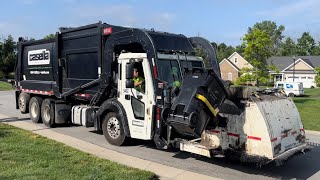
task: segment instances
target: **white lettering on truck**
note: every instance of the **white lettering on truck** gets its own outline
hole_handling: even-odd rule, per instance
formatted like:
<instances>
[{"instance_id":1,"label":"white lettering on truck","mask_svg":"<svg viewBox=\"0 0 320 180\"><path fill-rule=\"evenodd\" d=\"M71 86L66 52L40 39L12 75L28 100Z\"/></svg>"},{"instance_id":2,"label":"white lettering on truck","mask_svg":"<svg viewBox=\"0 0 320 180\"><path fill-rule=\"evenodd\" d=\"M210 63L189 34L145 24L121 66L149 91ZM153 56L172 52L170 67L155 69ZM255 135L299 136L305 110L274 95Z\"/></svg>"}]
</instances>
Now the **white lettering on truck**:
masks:
<instances>
[{"instance_id":1,"label":"white lettering on truck","mask_svg":"<svg viewBox=\"0 0 320 180\"><path fill-rule=\"evenodd\" d=\"M30 74L49 74L49 71L30 71Z\"/></svg>"}]
</instances>

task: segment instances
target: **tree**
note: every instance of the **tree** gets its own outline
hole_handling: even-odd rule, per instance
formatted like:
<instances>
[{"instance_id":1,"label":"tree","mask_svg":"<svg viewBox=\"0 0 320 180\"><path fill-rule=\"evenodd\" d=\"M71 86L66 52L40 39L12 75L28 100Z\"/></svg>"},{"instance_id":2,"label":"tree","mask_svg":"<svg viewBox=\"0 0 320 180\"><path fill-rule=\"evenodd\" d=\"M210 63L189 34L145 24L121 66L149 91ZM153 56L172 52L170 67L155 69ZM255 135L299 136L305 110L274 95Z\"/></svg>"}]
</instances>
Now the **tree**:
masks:
<instances>
[{"instance_id":1,"label":"tree","mask_svg":"<svg viewBox=\"0 0 320 180\"><path fill-rule=\"evenodd\" d=\"M315 40L310 36L309 32L304 32L300 38L298 38L297 49L297 54L301 56L312 55L312 53L315 47Z\"/></svg>"},{"instance_id":2,"label":"tree","mask_svg":"<svg viewBox=\"0 0 320 180\"><path fill-rule=\"evenodd\" d=\"M266 83L268 80L268 73L266 65L266 59L270 57L272 54L270 51L273 45L270 36L264 31L257 28L253 28L255 29L252 29L247 33L243 39L244 52L243 53L245 59L249 60L252 65L253 65L254 69L252 73L255 78L256 78L257 84L259 87L259 83L262 82Z\"/></svg>"},{"instance_id":3,"label":"tree","mask_svg":"<svg viewBox=\"0 0 320 180\"><path fill-rule=\"evenodd\" d=\"M44 39L50 39L55 38L55 34L49 34L45 36Z\"/></svg>"},{"instance_id":4,"label":"tree","mask_svg":"<svg viewBox=\"0 0 320 180\"><path fill-rule=\"evenodd\" d=\"M241 54L243 54L244 50L244 46L243 45L239 45L235 47L235 51Z\"/></svg>"},{"instance_id":5,"label":"tree","mask_svg":"<svg viewBox=\"0 0 320 180\"><path fill-rule=\"evenodd\" d=\"M288 36L282 44L281 43L280 50L280 55L283 56L290 56L297 55L296 50L297 52L297 47L294 41L289 37Z\"/></svg>"},{"instance_id":6,"label":"tree","mask_svg":"<svg viewBox=\"0 0 320 180\"><path fill-rule=\"evenodd\" d=\"M1 67L3 66L2 51L3 48L2 47L3 45L0 38L0 78L1 80L4 76L4 72L3 74Z\"/></svg>"},{"instance_id":7,"label":"tree","mask_svg":"<svg viewBox=\"0 0 320 180\"><path fill-rule=\"evenodd\" d=\"M273 64L269 65L266 66L268 70L274 71L275 73L279 74L280 72L280 65L277 66ZM269 74L268 78L269 76L269 82L271 82L274 84L275 83L274 80L274 74ZM269 87L269 83L267 84Z\"/></svg>"},{"instance_id":8,"label":"tree","mask_svg":"<svg viewBox=\"0 0 320 180\"><path fill-rule=\"evenodd\" d=\"M202 58L205 64L205 67L209 68L213 66L212 65L210 61L209 60L209 59L203 50L199 48L197 48L195 49L197 56L198 56Z\"/></svg>"},{"instance_id":9,"label":"tree","mask_svg":"<svg viewBox=\"0 0 320 180\"><path fill-rule=\"evenodd\" d=\"M318 42L318 46L315 46L312 51L312 55L315 56L319 56L320 54L320 42Z\"/></svg>"},{"instance_id":10,"label":"tree","mask_svg":"<svg viewBox=\"0 0 320 180\"><path fill-rule=\"evenodd\" d=\"M243 68L240 70L240 74L239 79L238 77L235 83L238 85L245 84L246 82L247 86L249 82L250 83L255 80L257 79L256 74L252 72L254 72L254 69L250 68Z\"/></svg>"},{"instance_id":11,"label":"tree","mask_svg":"<svg viewBox=\"0 0 320 180\"><path fill-rule=\"evenodd\" d=\"M316 77L315 78L315 82L318 87L320 87L320 67L316 67L318 68L315 68L315 70L317 73Z\"/></svg>"},{"instance_id":12,"label":"tree","mask_svg":"<svg viewBox=\"0 0 320 180\"><path fill-rule=\"evenodd\" d=\"M231 46L227 46L225 43L221 43L217 45L217 51L218 61L221 62L224 58L228 58L231 54L235 52L235 48L234 47L230 45ZM213 43L211 44L215 44L217 43Z\"/></svg>"},{"instance_id":13,"label":"tree","mask_svg":"<svg viewBox=\"0 0 320 180\"><path fill-rule=\"evenodd\" d=\"M16 43L13 39L12 36L9 35L8 37L1 42L0 43L0 75L1 75L6 78L7 78L9 73L14 71L14 66L16 58Z\"/></svg>"},{"instance_id":14,"label":"tree","mask_svg":"<svg viewBox=\"0 0 320 180\"><path fill-rule=\"evenodd\" d=\"M281 42L284 37L282 34L285 29L286 28L282 25L278 26L277 25L275 22L271 21L265 21L267 20L260 22L256 23L253 27L249 27L248 29L248 33L252 33L253 30L256 29L263 31L270 37L272 46L269 48L271 55L275 55L279 53L279 49L281 44Z\"/></svg>"}]
</instances>

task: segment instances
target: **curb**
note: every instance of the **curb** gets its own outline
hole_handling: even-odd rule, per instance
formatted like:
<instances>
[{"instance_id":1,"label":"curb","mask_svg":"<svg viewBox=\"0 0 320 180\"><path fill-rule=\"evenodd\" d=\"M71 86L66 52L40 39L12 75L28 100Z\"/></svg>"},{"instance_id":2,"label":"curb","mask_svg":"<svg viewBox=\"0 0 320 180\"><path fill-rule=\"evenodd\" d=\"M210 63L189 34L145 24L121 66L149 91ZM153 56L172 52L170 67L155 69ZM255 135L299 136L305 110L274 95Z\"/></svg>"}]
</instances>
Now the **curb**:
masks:
<instances>
[{"instance_id":1,"label":"curb","mask_svg":"<svg viewBox=\"0 0 320 180\"><path fill-rule=\"evenodd\" d=\"M316 135L320 136L320 132L319 131L305 130L306 132L307 133L312 135Z\"/></svg>"},{"instance_id":2,"label":"curb","mask_svg":"<svg viewBox=\"0 0 320 180\"><path fill-rule=\"evenodd\" d=\"M30 131L34 133L62 143L84 152L94 155L100 158L106 159L131 167L143 170L150 171L154 173L162 179L185 180L191 179L189 180L199 179L204 180L219 179L212 177L192 172L176 168L164 165L150 161L123 154L100 146L66 135L52 131L52 130L38 126L37 125L21 121L17 121L15 122L2 122L2 123L14 126L18 128ZM0 114L0 119L5 118L11 118Z\"/></svg>"}]
</instances>

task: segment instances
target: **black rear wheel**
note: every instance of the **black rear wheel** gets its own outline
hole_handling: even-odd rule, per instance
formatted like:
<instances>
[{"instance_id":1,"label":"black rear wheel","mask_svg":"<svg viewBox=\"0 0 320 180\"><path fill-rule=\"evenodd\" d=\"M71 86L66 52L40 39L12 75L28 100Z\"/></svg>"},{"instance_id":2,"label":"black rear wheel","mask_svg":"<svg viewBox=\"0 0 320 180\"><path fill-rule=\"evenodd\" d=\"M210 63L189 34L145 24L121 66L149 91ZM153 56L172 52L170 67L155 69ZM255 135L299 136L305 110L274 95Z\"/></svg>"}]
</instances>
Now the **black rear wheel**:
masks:
<instances>
[{"instance_id":1,"label":"black rear wheel","mask_svg":"<svg viewBox=\"0 0 320 180\"><path fill-rule=\"evenodd\" d=\"M29 105L29 109L30 119L35 123L40 123L41 121L41 107L43 100L42 98L38 97L32 97L30 100Z\"/></svg>"},{"instance_id":2,"label":"black rear wheel","mask_svg":"<svg viewBox=\"0 0 320 180\"><path fill-rule=\"evenodd\" d=\"M45 126L50 127L54 127L54 117L55 119L54 112L54 100L50 99L46 99L42 102L41 109L41 117L43 122Z\"/></svg>"},{"instance_id":3,"label":"black rear wheel","mask_svg":"<svg viewBox=\"0 0 320 180\"><path fill-rule=\"evenodd\" d=\"M18 104L20 112L23 114L25 114L29 112L29 107L30 95L26 93L22 92L23 93L20 93L18 100Z\"/></svg>"}]
</instances>

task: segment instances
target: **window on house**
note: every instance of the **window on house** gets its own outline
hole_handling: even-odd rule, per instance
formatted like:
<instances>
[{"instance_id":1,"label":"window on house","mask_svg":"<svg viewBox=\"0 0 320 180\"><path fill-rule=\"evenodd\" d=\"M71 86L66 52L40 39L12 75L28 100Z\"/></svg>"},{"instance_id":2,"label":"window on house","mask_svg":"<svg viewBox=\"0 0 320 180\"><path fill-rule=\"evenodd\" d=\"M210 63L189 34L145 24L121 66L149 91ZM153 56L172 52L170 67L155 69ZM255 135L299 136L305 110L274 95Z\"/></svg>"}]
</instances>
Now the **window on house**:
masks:
<instances>
[{"instance_id":1,"label":"window on house","mask_svg":"<svg viewBox=\"0 0 320 180\"><path fill-rule=\"evenodd\" d=\"M232 73L228 73L228 80L232 81Z\"/></svg>"},{"instance_id":2,"label":"window on house","mask_svg":"<svg viewBox=\"0 0 320 180\"><path fill-rule=\"evenodd\" d=\"M308 79L313 79L313 77L308 77Z\"/></svg>"},{"instance_id":3,"label":"window on house","mask_svg":"<svg viewBox=\"0 0 320 180\"><path fill-rule=\"evenodd\" d=\"M306 79L306 77L301 77L301 79Z\"/></svg>"},{"instance_id":4,"label":"window on house","mask_svg":"<svg viewBox=\"0 0 320 180\"><path fill-rule=\"evenodd\" d=\"M237 63L237 57L234 58L234 63Z\"/></svg>"}]
</instances>

